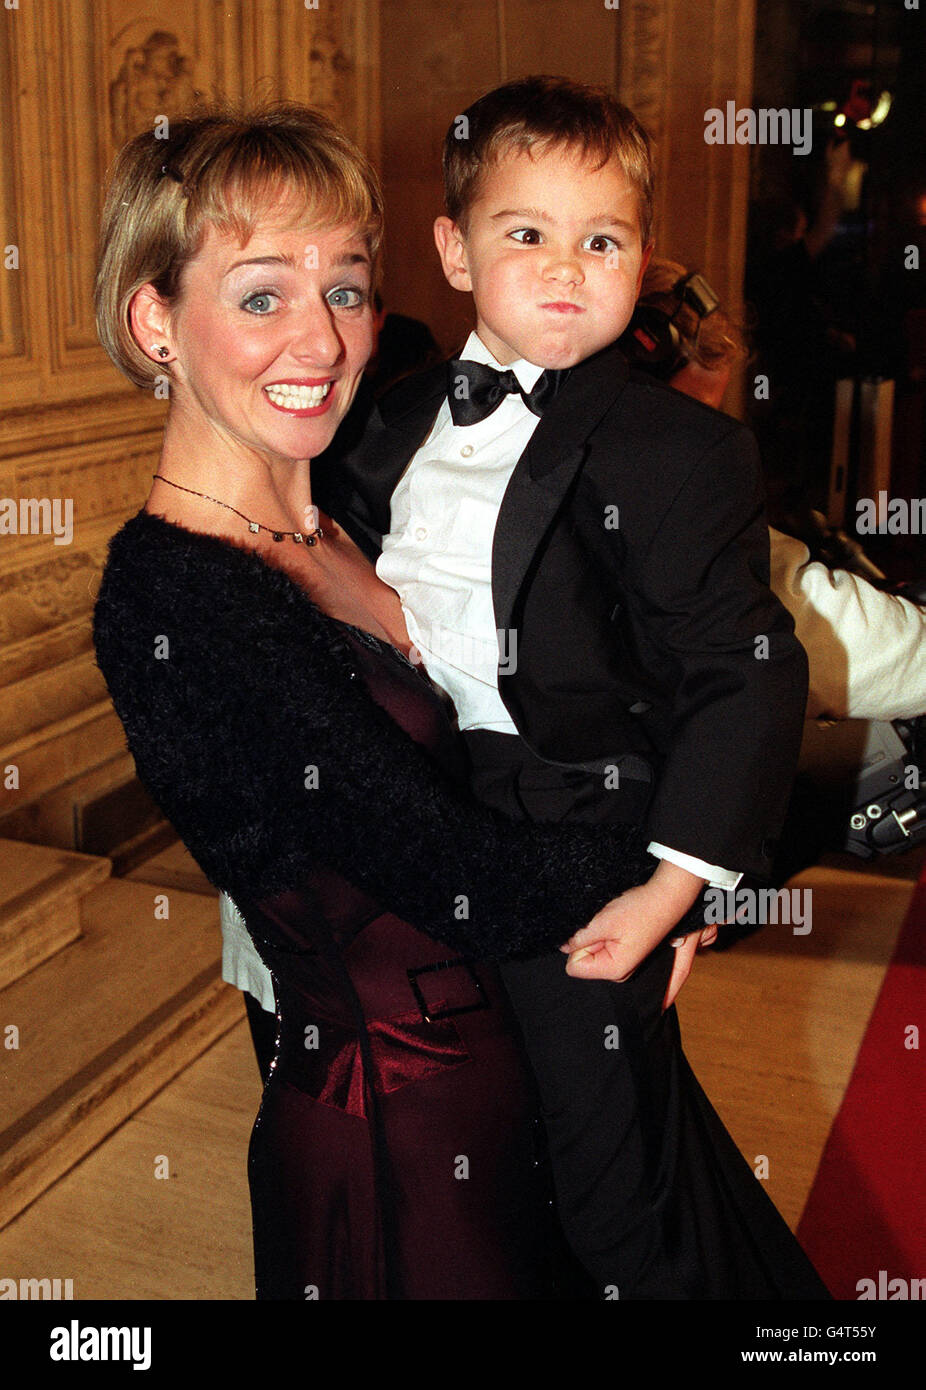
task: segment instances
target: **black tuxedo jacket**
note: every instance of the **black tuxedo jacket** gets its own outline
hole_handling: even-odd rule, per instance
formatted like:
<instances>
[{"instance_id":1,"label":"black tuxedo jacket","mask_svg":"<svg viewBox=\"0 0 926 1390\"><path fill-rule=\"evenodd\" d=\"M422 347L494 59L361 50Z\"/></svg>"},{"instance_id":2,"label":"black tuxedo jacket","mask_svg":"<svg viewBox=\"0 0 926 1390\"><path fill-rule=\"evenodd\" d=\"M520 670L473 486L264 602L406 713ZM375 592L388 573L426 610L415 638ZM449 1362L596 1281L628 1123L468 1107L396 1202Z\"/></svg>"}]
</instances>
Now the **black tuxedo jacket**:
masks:
<instances>
[{"instance_id":1,"label":"black tuxedo jacket","mask_svg":"<svg viewBox=\"0 0 926 1390\"><path fill-rule=\"evenodd\" d=\"M807 662L790 617L768 588L769 546L756 445L750 432L736 421L630 370L618 349L612 346L572 369L514 468L498 517L491 558L497 628L517 631L517 664L498 679L501 697L531 751L547 761L604 772L618 768L616 797L648 783L644 821L651 838L713 864L767 876L797 762L806 699ZM316 495L376 552L389 523L392 490L433 424L447 387L443 365L399 383L380 403L355 416L322 463ZM641 815L639 795L625 795L629 818Z\"/></svg>"}]
</instances>

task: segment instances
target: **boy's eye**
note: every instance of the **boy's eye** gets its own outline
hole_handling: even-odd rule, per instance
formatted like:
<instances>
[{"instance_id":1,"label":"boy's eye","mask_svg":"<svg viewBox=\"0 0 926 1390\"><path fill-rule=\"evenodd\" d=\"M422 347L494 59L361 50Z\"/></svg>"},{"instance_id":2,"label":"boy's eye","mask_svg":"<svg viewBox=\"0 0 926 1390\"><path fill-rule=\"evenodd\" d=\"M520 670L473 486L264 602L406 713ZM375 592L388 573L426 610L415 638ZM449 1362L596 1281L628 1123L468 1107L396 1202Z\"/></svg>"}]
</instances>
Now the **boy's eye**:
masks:
<instances>
[{"instance_id":1,"label":"boy's eye","mask_svg":"<svg viewBox=\"0 0 926 1390\"><path fill-rule=\"evenodd\" d=\"M541 235L535 228L523 228L511 231L508 235L520 244L529 245L536 245L541 243Z\"/></svg>"},{"instance_id":2,"label":"boy's eye","mask_svg":"<svg viewBox=\"0 0 926 1390\"><path fill-rule=\"evenodd\" d=\"M359 288L341 286L329 292L326 297L328 303L335 308L359 308L367 302L367 293Z\"/></svg>"},{"instance_id":3,"label":"boy's eye","mask_svg":"<svg viewBox=\"0 0 926 1390\"><path fill-rule=\"evenodd\" d=\"M620 249L620 243L612 237L605 234L593 234L585 239L583 243L583 249L598 253L606 254Z\"/></svg>"},{"instance_id":4,"label":"boy's eye","mask_svg":"<svg viewBox=\"0 0 926 1390\"><path fill-rule=\"evenodd\" d=\"M278 296L270 291L256 291L246 296L242 302L241 307L248 312L261 316L273 311Z\"/></svg>"}]
</instances>

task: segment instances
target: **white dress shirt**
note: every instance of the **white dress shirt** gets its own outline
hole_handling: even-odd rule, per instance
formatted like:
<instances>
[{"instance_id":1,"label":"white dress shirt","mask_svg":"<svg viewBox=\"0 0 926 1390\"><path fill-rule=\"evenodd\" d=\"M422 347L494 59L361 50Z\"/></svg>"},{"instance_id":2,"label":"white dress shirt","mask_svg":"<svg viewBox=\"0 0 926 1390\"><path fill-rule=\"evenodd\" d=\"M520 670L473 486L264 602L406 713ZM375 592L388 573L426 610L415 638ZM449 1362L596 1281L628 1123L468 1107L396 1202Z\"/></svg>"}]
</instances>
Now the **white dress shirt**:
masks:
<instances>
[{"instance_id":1,"label":"white dress shirt","mask_svg":"<svg viewBox=\"0 0 926 1390\"><path fill-rule=\"evenodd\" d=\"M390 533L383 537L383 550L376 567L378 576L399 593L409 634L432 680L453 702L461 731L478 728L515 735L518 731L499 695L498 672L515 668L517 633L496 630L492 592L491 555L498 512L512 473L540 420L518 395L511 394L485 419L469 426L454 426L447 400L443 401L429 436L411 461L392 495ZM721 888L735 888L741 875L653 842L649 850ZM470 334L461 357L504 370L474 332ZM526 392L533 389L543 369L520 358L508 366Z\"/></svg>"},{"instance_id":2,"label":"white dress shirt","mask_svg":"<svg viewBox=\"0 0 926 1390\"><path fill-rule=\"evenodd\" d=\"M447 401L442 403L432 430L397 485L391 501L391 532L383 538L383 550L375 568L379 577L399 593L409 633L433 682L452 699L460 731L478 728L516 735L517 730L498 692L498 663L516 665L516 635L496 631L491 580L491 555L498 512L512 472L539 421L518 395L508 395L488 418L467 427L454 426ZM501 369L476 335L471 335L462 356ZM526 391L535 385L543 369L519 360L510 366Z\"/></svg>"}]
</instances>

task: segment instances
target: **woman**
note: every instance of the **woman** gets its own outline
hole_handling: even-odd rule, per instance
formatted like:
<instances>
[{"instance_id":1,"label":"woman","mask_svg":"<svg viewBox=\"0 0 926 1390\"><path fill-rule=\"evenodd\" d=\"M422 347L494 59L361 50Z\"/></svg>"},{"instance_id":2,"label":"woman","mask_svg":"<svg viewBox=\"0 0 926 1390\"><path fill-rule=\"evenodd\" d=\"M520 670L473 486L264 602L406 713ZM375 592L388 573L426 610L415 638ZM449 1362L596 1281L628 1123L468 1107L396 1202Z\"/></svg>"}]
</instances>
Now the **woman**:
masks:
<instances>
[{"instance_id":1,"label":"woman","mask_svg":"<svg viewBox=\"0 0 926 1390\"><path fill-rule=\"evenodd\" d=\"M535 1155L533 1097L496 975L476 958L551 947L593 916L619 889L644 880L654 866L637 831L517 826L473 804L459 789L456 745L435 693L412 661L398 597L383 585L342 526L312 505L310 460L326 448L349 407L370 352L381 204L373 173L349 141L319 114L288 105L241 118L212 113L175 124L169 143L141 134L119 156L104 212L97 292L99 335L114 361L139 386L168 374L171 403L158 470L146 506L113 538L95 615L96 651L141 777L211 880L238 902L274 980L278 1019L276 1055L253 1135L249 1163L259 1298L531 1298L547 1294L547 1206Z\"/></svg>"}]
</instances>

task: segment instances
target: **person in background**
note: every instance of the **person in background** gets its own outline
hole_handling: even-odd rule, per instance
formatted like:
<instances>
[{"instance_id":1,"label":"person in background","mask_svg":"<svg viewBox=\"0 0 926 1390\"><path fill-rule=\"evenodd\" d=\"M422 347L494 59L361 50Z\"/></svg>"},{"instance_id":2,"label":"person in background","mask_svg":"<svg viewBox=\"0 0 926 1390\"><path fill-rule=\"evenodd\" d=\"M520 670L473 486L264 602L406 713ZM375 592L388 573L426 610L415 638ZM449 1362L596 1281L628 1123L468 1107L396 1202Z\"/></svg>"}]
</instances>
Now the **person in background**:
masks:
<instances>
[{"instance_id":1,"label":"person in background","mask_svg":"<svg viewBox=\"0 0 926 1390\"><path fill-rule=\"evenodd\" d=\"M757 371L768 377L769 397L749 400L749 422L758 437L768 484L770 516L775 520L780 496L796 493L819 504L826 492L835 382L840 376L851 375L856 367L857 306L854 314L848 310L859 298L834 285L831 276L835 237L846 200L852 162L850 141L841 135L829 140L821 158L811 214L790 198L766 199L751 208L745 296L756 312Z\"/></svg>"},{"instance_id":2,"label":"person in background","mask_svg":"<svg viewBox=\"0 0 926 1390\"><path fill-rule=\"evenodd\" d=\"M896 720L914 718L926 712L926 608L877 587L847 568L833 567L812 558L806 543L770 526L771 588L794 618L796 634L810 658L807 718L826 716L837 719ZM720 410L734 367L748 355L744 333L714 296L700 305L683 288L693 273L677 261L653 257L645 273L637 313L622 341L632 364L664 381L672 388ZM675 335L663 329L670 323Z\"/></svg>"},{"instance_id":3,"label":"person in background","mask_svg":"<svg viewBox=\"0 0 926 1390\"><path fill-rule=\"evenodd\" d=\"M374 350L366 370L367 382L374 396L378 397L397 381L413 373L427 368L442 360L442 353L429 327L421 321L409 316L386 310L382 297L378 290L373 299L374 321Z\"/></svg>"}]
</instances>

